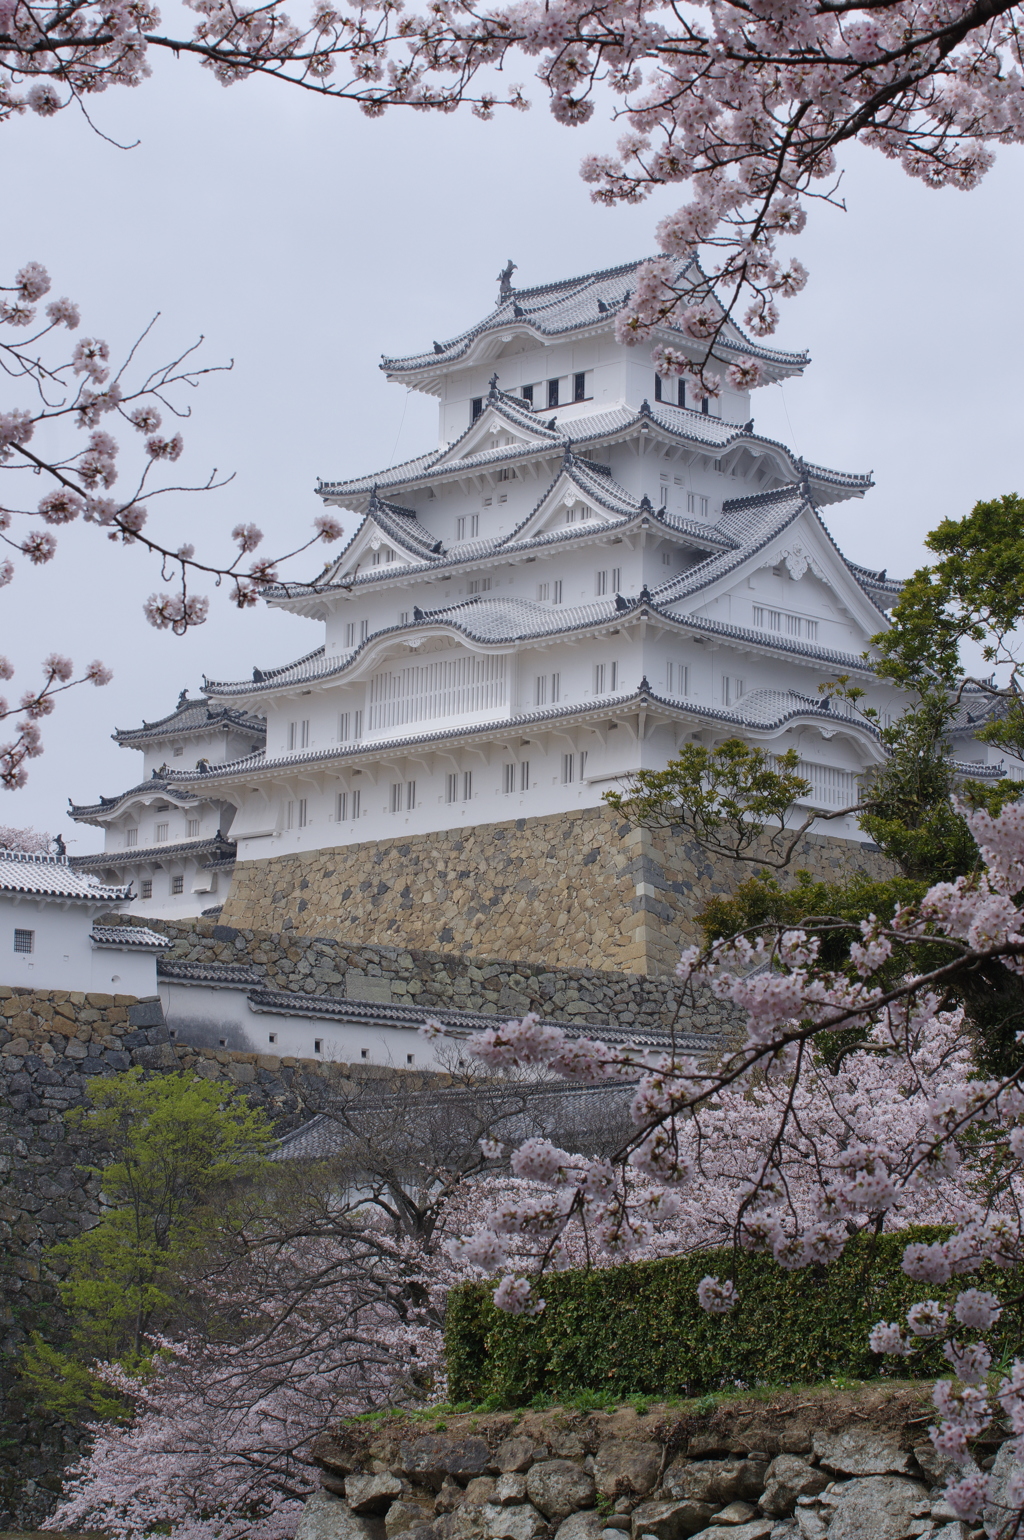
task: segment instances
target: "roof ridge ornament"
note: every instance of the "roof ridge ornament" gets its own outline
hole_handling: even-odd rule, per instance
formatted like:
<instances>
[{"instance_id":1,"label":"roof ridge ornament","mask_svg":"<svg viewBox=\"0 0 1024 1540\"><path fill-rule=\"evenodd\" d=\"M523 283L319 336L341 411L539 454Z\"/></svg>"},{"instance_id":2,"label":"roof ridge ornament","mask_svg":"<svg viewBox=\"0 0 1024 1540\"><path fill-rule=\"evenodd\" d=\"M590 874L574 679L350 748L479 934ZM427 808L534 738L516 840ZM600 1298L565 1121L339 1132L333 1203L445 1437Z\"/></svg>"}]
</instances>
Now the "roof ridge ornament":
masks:
<instances>
[{"instance_id":1,"label":"roof ridge ornament","mask_svg":"<svg viewBox=\"0 0 1024 1540\"><path fill-rule=\"evenodd\" d=\"M645 492L641 499L639 507L641 512L654 513L653 505L648 494Z\"/></svg>"},{"instance_id":2,"label":"roof ridge ornament","mask_svg":"<svg viewBox=\"0 0 1024 1540\"><path fill-rule=\"evenodd\" d=\"M497 399L500 393L498 389L498 382L499 376L496 370L492 375L489 381L489 400Z\"/></svg>"},{"instance_id":3,"label":"roof ridge ornament","mask_svg":"<svg viewBox=\"0 0 1024 1540\"><path fill-rule=\"evenodd\" d=\"M517 270L517 266L510 258L505 267L498 275L499 289L499 304L508 300L513 296L512 274Z\"/></svg>"},{"instance_id":4,"label":"roof ridge ornament","mask_svg":"<svg viewBox=\"0 0 1024 1540\"><path fill-rule=\"evenodd\" d=\"M645 397L639 409L639 415L643 417L652 417L652 413L649 401Z\"/></svg>"}]
</instances>

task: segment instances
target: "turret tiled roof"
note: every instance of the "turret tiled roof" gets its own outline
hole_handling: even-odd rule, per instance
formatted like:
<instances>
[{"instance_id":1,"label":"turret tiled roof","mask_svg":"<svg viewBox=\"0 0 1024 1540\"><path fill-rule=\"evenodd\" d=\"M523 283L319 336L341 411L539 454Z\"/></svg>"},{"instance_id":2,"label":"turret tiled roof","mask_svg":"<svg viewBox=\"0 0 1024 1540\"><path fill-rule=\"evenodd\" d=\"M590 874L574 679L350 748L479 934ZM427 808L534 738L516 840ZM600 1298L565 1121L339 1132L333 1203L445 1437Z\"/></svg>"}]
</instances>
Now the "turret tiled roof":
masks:
<instances>
[{"instance_id":1,"label":"turret tiled roof","mask_svg":"<svg viewBox=\"0 0 1024 1540\"><path fill-rule=\"evenodd\" d=\"M168 950L172 944L170 939L141 925L108 926L95 924L90 935L92 940L98 947L127 948L147 951L162 952Z\"/></svg>"},{"instance_id":2,"label":"turret tiled roof","mask_svg":"<svg viewBox=\"0 0 1024 1540\"><path fill-rule=\"evenodd\" d=\"M400 377L411 373L450 366L466 357L475 341L490 331L528 330L547 340L611 323L636 286L638 271L650 257L613 268L528 289L515 290L478 324L447 343L435 343L432 351L400 358L384 357L381 367L386 373ZM744 335L732 322L716 347L729 356L742 352L776 365L783 374L799 372L809 362L807 353L788 353L763 347ZM679 285L702 276L693 257L677 262L674 281ZM670 321L662 329L682 336Z\"/></svg>"},{"instance_id":3,"label":"turret tiled roof","mask_svg":"<svg viewBox=\"0 0 1024 1540\"><path fill-rule=\"evenodd\" d=\"M68 858L0 850L0 892L100 903L122 902L130 899L130 887L104 884L74 868Z\"/></svg>"},{"instance_id":4,"label":"turret tiled roof","mask_svg":"<svg viewBox=\"0 0 1024 1540\"><path fill-rule=\"evenodd\" d=\"M499 722L475 723L451 728L437 727L410 735L334 746L327 749L270 757L261 752L212 772L219 779L245 780L262 772L290 772L332 763L337 767L385 752L391 755L404 749L421 749L428 744L486 737L498 727L527 731L554 722L600 720L629 713L638 706L662 708L682 720L714 723L775 733L798 719L839 724L877 743L879 730L862 716L834 711L824 699L817 700L794 691L766 692L780 697L772 703L774 716L755 691L750 716L745 714L743 699L733 708L715 708L687 698L659 695L644 680L639 688L579 703L519 712ZM833 667L841 666L850 671L870 671L861 658L821 651L816 656ZM768 643L768 637L759 633L742 633L738 628L714 627L718 634L732 634L746 642ZM796 643L783 650L815 655L810 645ZM707 629L712 623L695 621L693 629ZM181 779L190 780L188 771Z\"/></svg>"},{"instance_id":5,"label":"turret tiled roof","mask_svg":"<svg viewBox=\"0 0 1024 1540\"><path fill-rule=\"evenodd\" d=\"M89 821L104 820L112 816L130 799L144 795L157 796L168 796L181 803L193 803L200 800L191 793L179 791L176 780L172 780L169 771L165 765L162 771L154 771L150 778L113 797L107 798L101 796L97 804L85 805L75 805L69 800L68 817L78 821Z\"/></svg>"},{"instance_id":6,"label":"turret tiled roof","mask_svg":"<svg viewBox=\"0 0 1024 1540\"><path fill-rule=\"evenodd\" d=\"M865 663L860 656L704 618L674 607L717 582L767 545L808 509L816 518L820 529L828 533L802 487L793 487L726 502L716 531L718 550L653 590L628 599L618 594L576 606L556 606L524 598L482 594L428 610L415 609L412 621L380 629L349 653L328 656L323 646L284 667L269 671L254 670L254 681L206 681L205 687L213 697L239 697L263 692L268 684L277 687L319 682L345 674L368 647L378 644L382 636L407 634L427 625L446 625L478 642L507 643L564 635L594 627L627 624L642 608L687 628L745 641L769 651L814 659L828 666L865 672ZM490 554L493 546L479 541L478 557ZM587 524L567 527L588 535L594 533ZM648 506L643 517L665 519ZM178 784L192 784L192 776L180 776Z\"/></svg>"},{"instance_id":7,"label":"turret tiled roof","mask_svg":"<svg viewBox=\"0 0 1024 1540\"><path fill-rule=\"evenodd\" d=\"M95 871L110 868L131 867L208 855L212 856L219 866L225 863L233 864L236 851L235 843L218 836L211 838L172 843L163 843L143 848L131 847L118 851L109 850L94 854L69 857L69 863L78 869Z\"/></svg>"},{"instance_id":8,"label":"turret tiled roof","mask_svg":"<svg viewBox=\"0 0 1024 1540\"><path fill-rule=\"evenodd\" d=\"M176 708L166 716L153 722L144 721L141 727L129 729L115 729L112 738L121 745L142 748L149 744L180 735L198 735L219 729L226 730L232 729L261 740L265 735L265 725L262 720L229 707L213 707L206 698L189 699L186 691L182 691Z\"/></svg>"},{"instance_id":9,"label":"turret tiled roof","mask_svg":"<svg viewBox=\"0 0 1024 1540\"><path fill-rule=\"evenodd\" d=\"M803 461L781 443L756 434L751 425L739 425L687 408L645 403L640 410L624 405L606 411L559 420L554 429L545 433L543 441L478 450L459 458L453 451L476 431L478 424L471 424L454 445L445 446L408 462L347 481L317 482L316 493L325 500L352 503L390 488L409 488L503 465L575 447L579 451L607 440L628 436L642 427L654 428L671 441L684 442L723 453L738 445L778 452L794 481L808 480L819 496L841 497L860 496L874 484L869 474L841 472ZM497 391L488 398L488 408L507 410L516 399ZM531 427L540 428L544 423L526 413Z\"/></svg>"}]
</instances>

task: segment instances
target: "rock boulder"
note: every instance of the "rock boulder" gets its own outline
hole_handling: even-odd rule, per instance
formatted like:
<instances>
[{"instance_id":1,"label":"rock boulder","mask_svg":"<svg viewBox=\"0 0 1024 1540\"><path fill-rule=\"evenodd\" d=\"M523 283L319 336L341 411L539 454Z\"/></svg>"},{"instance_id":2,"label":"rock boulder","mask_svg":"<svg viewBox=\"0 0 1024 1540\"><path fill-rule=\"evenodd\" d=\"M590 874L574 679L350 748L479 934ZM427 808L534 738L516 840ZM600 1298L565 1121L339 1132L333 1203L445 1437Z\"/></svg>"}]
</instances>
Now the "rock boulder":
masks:
<instances>
[{"instance_id":1,"label":"rock boulder","mask_svg":"<svg viewBox=\"0 0 1024 1540\"><path fill-rule=\"evenodd\" d=\"M928 1497L928 1490L919 1482L892 1475L857 1477L845 1483L833 1512L827 1531L828 1540L905 1540L914 1532L911 1528L920 1511L921 1505Z\"/></svg>"},{"instance_id":2,"label":"rock boulder","mask_svg":"<svg viewBox=\"0 0 1024 1540\"><path fill-rule=\"evenodd\" d=\"M580 1466L567 1459L542 1460L531 1467L527 1476L527 1494L532 1502L546 1518L556 1523L566 1518L575 1511L592 1507L596 1497L594 1477Z\"/></svg>"}]
</instances>

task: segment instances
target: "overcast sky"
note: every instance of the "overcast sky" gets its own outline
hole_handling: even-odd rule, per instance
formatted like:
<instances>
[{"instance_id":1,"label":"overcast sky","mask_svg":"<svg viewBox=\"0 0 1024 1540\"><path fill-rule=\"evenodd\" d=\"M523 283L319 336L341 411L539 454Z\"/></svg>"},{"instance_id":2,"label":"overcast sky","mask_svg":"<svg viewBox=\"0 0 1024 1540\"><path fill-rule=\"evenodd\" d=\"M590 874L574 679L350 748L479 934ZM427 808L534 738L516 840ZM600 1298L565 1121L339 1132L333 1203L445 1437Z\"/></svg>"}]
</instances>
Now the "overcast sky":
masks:
<instances>
[{"instance_id":1,"label":"overcast sky","mask_svg":"<svg viewBox=\"0 0 1024 1540\"><path fill-rule=\"evenodd\" d=\"M259 81L224 89L190 61L158 60L151 83L95 98L92 113L105 134L141 145L125 152L102 142L70 111L47 124L33 115L5 126L3 271L35 258L83 308L82 332L124 346L160 311L153 358L204 335L209 362L235 360L232 373L211 377L195 395L180 470L200 480L213 465L236 476L223 492L168 503L160 516L173 540L221 550L238 519L259 523L269 551L297 538L320 510L314 481L370 472L436 443L436 402L383 381L379 355L412 352L476 323L494 304L497 272L511 256L522 287L614 265L654 252L653 224L676 201L670 192L640 207L608 210L593 204L576 171L582 155L611 146L615 132L601 121L573 131L554 124L537 89L535 110L482 124L468 115L440 119L398 112L372 123L353 108ZM805 294L785 305L777 345L812 352L804 379L754 395L756 427L812 460L843 470L874 471L876 490L827 510L831 532L850 558L903 575L922 560L922 537L941 517L962 515L978 499L1021 489L1019 260L1024 166L1019 149L1006 150L979 192L929 192L874 153L844 152L846 213L821 208L792 246L812 272ZM154 562L139 550L114 548L89 527L70 527L49 567L20 571L3 595L3 648L17 665L14 693L33 684L40 658L55 648L82 665L99 655L115 672L111 686L70 691L44 726L45 755L31 764L27 788L0 794L0 822L61 831L75 853L102 848L102 832L68 822L66 805L116 793L138 781L142 757L110 742L110 731L167 713L181 688L285 662L320 642L316 624L261 607L242 615L214 596L209 623L182 640L147 626L140 605L160 583Z\"/></svg>"}]
</instances>

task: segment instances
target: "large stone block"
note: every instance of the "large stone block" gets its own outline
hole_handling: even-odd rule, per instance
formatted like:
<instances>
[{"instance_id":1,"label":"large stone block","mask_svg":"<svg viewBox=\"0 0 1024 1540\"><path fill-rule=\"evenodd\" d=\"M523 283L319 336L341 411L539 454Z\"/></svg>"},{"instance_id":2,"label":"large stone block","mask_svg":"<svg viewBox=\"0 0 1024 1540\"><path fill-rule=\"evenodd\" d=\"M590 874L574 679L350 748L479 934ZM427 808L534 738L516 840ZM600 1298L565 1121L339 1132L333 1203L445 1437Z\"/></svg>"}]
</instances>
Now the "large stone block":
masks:
<instances>
[{"instance_id":1,"label":"large stone block","mask_svg":"<svg viewBox=\"0 0 1024 1540\"><path fill-rule=\"evenodd\" d=\"M386 1540L383 1519L357 1516L353 1514L347 1503L323 1490L307 1499L297 1527L295 1540Z\"/></svg>"},{"instance_id":2,"label":"large stone block","mask_svg":"<svg viewBox=\"0 0 1024 1540\"><path fill-rule=\"evenodd\" d=\"M907 1540L913 1532L911 1528L929 1491L921 1483L898 1476L881 1475L854 1478L843 1486L827 1530L828 1540Z\"/></svg>"},{"instance_id":3,"label":"large stone block","mask_svg":"<svg viewBox=\"0 0 1024 1540\"><path fill-rule=\"evenodd\" d=\"M613 1440L600 1444L595 1458L594 1476L598 1492L609 1497L624 1495L646 1496L655 1486L661 1467L663 1455L662 1447L654 1442L643 1441Z\"/></svg>"},{"instance_id":4,"label":"large stone block","mask_svg":"<svg viewBox=\"0 0 1024 1540\"><path fill-rule=\"evenodd\" d=\"M901 1447L900 1440L894 1433L865 1426L852 1426L833 1432L815 1432L813 1439L814 1452L823 1466L836 1473L853 1476L864 1476L907 1473L913 1470L915 1461L912 1452Z\"/></svg>"},{"instance_id":5,"label":"large stone block","mask_svg":"<svg viewBox=\"0 0 1024 1540\"><path fill-rule=\"evenodd\" d=\"M539 1462L531 1467L527 1475L527 1494L536 1507L552 1522L562 1521L572 1512L594 1506L596 1494L594 1476L568 1459L552 1459Z\"/></svg>"}]
</instances>

